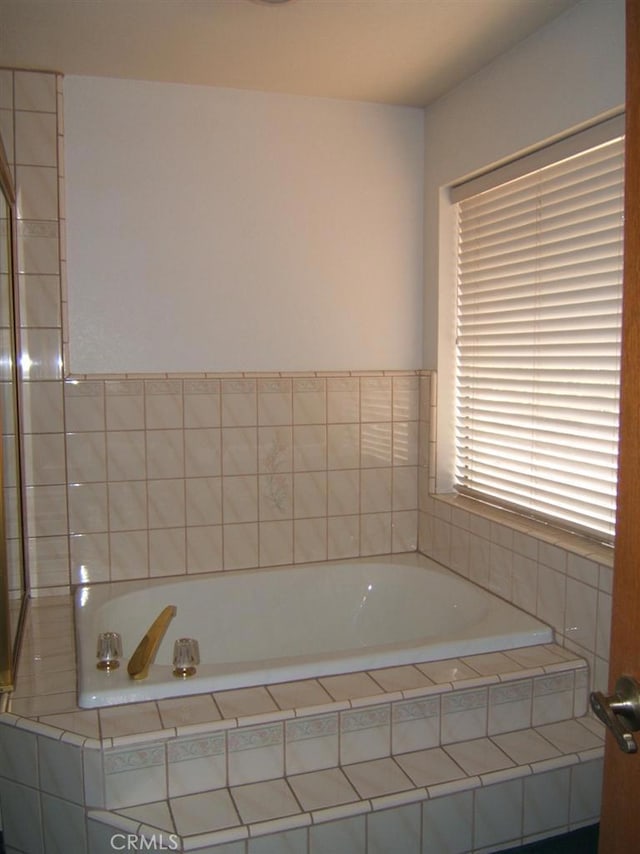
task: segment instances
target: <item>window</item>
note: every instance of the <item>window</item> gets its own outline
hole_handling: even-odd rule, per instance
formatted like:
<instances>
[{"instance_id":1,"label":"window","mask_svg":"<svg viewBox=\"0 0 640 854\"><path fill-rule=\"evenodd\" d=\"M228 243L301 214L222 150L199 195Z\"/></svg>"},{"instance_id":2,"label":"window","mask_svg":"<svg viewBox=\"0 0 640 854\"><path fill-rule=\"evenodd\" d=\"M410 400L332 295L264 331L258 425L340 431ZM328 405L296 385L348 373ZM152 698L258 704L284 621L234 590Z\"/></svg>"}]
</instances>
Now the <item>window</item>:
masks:
<instances>
[{"instance_id":1,"label":"window","mask_svg":"<svg viewBox=\"0 0 640 854\"><path fill-rule=\"evenodd\" d=\"M452 190L458 209L455 486L460 493L493 502L608 541L613 537L615 521L623 249L624 142L619 118L587 132Z\"/></svg>"}]
</instances>

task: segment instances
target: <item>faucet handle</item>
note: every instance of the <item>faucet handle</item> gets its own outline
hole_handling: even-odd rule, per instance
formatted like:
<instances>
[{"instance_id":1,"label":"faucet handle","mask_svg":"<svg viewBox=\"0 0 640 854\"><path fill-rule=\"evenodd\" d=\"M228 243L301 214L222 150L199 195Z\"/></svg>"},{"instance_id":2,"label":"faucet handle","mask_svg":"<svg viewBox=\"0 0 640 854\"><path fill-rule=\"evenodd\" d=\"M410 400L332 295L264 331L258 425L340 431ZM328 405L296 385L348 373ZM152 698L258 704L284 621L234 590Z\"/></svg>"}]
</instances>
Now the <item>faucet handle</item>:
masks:
<instances>
[{"instance_id":1,"label":"faucet handle","mask_svg":"<svg viewBox=\"0 0 640 854\"><path fill-rule=\"evenodd\" d=\"M200 663L199 646L197 640L192 638L180 638L175 641L173 662L174 666L173 675L179 678L186 678L195 675L196 671L196 665Z\"/></svg>"},{"instance_id":2,"label":"faucet handle","mask_svg":"<svg viewBox=\"0 0 640 854\"><path fill-rule=\"evenodd\" d=\"M103 632L98 635L96 656L98 660L97 665L97 669L109 671L118 668L120 664L119 659L123 656L122 642L120 634L116 632Z\"/></svg>"}]
</instances>

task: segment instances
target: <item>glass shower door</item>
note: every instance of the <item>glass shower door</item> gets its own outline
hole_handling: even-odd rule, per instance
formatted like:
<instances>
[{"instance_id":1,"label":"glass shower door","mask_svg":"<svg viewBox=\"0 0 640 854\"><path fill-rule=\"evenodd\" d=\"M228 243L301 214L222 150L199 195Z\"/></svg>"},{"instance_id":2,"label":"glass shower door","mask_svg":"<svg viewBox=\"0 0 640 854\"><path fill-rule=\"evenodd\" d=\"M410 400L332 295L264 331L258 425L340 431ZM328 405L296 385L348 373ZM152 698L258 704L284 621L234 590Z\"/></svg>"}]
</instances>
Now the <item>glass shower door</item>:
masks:
<instances>
[{"instance_id":1,"label":"glass shower door","mask_svg":"<svg viewBox=\"0 0 640 854\"><path fill-rule=\"evenodd\" d=\"M16 357L16 316L14 300L15 222L14 210L15 198L10 172L3 147L0 140L0 290L0 424L2 435L0 446L0 588L0 692L12 690L21 624L26 606L28 588L24 552L18 392Z\"/></svg>"}]
</instances>

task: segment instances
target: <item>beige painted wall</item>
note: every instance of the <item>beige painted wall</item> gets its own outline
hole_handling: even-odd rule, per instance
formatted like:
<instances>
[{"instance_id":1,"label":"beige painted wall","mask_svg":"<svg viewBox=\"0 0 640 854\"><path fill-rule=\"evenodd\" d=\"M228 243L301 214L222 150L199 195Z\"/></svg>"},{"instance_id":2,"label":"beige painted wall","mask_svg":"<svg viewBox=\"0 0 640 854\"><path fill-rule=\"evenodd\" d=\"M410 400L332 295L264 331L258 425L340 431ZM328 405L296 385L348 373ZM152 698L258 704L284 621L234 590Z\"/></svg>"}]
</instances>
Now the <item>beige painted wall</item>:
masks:
<instances>
[{"instance_id":1,"label":"beige painted wall","mask_svg":"<svg viewBox=\"0 0 640 854\"><path fill-rule=\"evenodd\" d=\"M64 82L68 247L68 275L71 371L78 373L180 371L411 369L419 367L421 347L423 114L419 109L227 89L70 76Z\"/></svg>"}]
</instances>

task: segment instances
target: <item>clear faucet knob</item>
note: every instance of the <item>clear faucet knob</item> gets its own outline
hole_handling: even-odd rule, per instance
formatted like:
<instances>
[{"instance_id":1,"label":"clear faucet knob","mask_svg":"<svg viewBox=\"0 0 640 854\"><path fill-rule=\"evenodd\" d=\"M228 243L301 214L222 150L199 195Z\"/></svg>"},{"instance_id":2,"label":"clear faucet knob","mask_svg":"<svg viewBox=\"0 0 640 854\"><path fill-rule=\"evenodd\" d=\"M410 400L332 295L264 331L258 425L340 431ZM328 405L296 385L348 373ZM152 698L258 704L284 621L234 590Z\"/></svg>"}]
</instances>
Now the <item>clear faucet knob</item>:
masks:
<instances>
[{"instance_id":1,"label":"clear faucet knob","mask_svg":"<svg viewBox=\"0 0 640 854\"><path fill-rule=\"evenodd\" d=\"M173 675L179 678L186 678L195 675L196 671L196 665L200 663L199 647L198 641L192 638L180 638L175 641L173 661L174 668Z\"/></svg>"},{"instance_id":2,"label":"clear faucet knob","mask_svg":"<svg viewBox=\"0 0 640 854\"><path fill-rule=\"evenodd\" d=\"M98 635L96 656L98 660L96 667L99 669L108 671L118 668L120 664L119 660L123 655L121 635L116 632L103 632Z\"/></svg>"}]
</instances>

